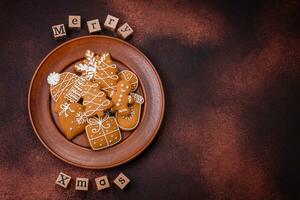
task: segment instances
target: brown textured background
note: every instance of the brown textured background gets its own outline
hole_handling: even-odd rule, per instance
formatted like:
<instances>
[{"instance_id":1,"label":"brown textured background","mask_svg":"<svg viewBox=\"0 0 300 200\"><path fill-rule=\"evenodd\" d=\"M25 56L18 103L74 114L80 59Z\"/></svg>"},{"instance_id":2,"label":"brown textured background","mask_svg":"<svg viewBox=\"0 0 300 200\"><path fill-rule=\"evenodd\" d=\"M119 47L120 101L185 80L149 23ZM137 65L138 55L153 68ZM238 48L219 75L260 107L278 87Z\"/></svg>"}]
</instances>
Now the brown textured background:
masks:
<instances>
[{"instance_id":1,"label":"brown textured background","mask_svg":"<svg viewBox=\"0 0 300 200\"><path fill-rule=\"evenodd\" d=\"M207 199L299 199L300 166L299 99L300 74L299 65L299 26L299 1L246 1L230 0L222 2L214 0L206 1L150 1L81 1L77 0L59 1L17 1L1 0L0 5L0 56L1 76L0 93L1 97L0 110L2 116L0 122L0 199ZM164 120L158 136L146 151L136 159L122 166L107 170L87 170L74 167L59 160L49 153L38 140L30 124L27 109L27 94L31 78L38 64L49 51L65 41L83 35L87 35L86 20L98 18L103 22L108 12L120 18L122 24L125 20L133 27L136 35L129 41L144 52L156 67L160 75L165 89L166 101L166 111ZM83 19L83 29L78 32L71 32L66 40L58 41L51 40L51 24L66 23L68 14L80 14ZM112 179L122 170L133 181L126 190L122 191L115 187L97 193L92 178L106 174ZM92 182L89 193L74 191L74 180L67 191L53 184L60 170L74 177L88 177Z\"/></svg>"}]
</instances>

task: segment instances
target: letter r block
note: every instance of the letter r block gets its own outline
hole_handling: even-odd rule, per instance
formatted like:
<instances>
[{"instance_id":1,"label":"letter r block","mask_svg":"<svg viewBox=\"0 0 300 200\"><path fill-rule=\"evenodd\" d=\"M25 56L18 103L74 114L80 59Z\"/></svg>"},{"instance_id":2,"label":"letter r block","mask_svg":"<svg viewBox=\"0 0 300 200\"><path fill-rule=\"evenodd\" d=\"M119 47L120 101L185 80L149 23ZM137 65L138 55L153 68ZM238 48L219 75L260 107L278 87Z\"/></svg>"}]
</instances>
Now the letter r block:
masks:
<instances>
[{"instance_id":1,"label":"letter r block","mask_svg":"<svg viewBox=\"0 0 300 200\"><path fill-rule=\"evenodd\" d=\"M95 178L95 181L98 191L101 190L111 187L110 186L107 176L106 175L104 176L100 176L102 177Z\"/></svg>"},{"instance_id":2,"label":"letter r block","mask_svg":"<svg viewBox=\"0 0 300 200\"><path fill-rule=\"evenodd\" d=\"M58 39L65 38L67 34L66 33L65 25L63 24L59 24L57 25L53 25L52 28L53 33L54 37L54 39Z\"/></svg>"},{"instance_id":3,"label":"letter r block","mask_svg":"<svg viewBox=\"0 0 300 200\"><path fill-rule=\"evenodd\" d=\"M114 31L115 31L116 28L119 20L120 19L111 15L107 15L107 17L105 21L104 26L107 30Z\"/></svg>"},{"instance_id":4,"label":"letter r block","mask_svg":"<svg viewBox=\"0 0 300 200\"><path fill-rule=\"evenodd\" d=\"M64 188L68 188L67 187L71 179L71 177L67 175L62 172L60 172L57 178L56 183L58 185Z\"/></svg>"},{"instance_id":5,"label":"letter r block","mask_svg":"<svg viewBox=\"0 0 300 200\"><path fill-rule=\"evenodd\" d=\"M101 30L101 28L100 23L98 19L94 19L94 20L87 21L88 30L90 34L100 32Z\"/></svg>"},{"instance_id":6,"label":"letter r block","mask_svg":"<svg viewBox=\"0 0 300 200\"><path fill-rule=\"evenodd\" d=\"M76 182L75 189L78 190L84 191L88 191L88 189L89 179L87 178L76 178Z\"/></svg>"}]
</instances>

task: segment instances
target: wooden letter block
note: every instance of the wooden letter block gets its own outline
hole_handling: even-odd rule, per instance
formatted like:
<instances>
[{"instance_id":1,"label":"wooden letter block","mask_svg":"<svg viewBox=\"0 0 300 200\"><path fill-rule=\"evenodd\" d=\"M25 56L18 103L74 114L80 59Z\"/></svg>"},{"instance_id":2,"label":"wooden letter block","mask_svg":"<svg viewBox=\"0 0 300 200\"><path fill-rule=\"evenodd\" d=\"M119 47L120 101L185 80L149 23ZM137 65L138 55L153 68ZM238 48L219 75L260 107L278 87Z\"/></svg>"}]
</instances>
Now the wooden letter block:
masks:
<instances>
[{"instance_id":1,"label":"wooden letter block","mask_svg":"<svg viewBox=\"0 0 300 200\"><path fill-rule=\"evenodd\" d=\"M105 175L106 176L102 176L95 179L96 184L98 191L105 189L110 187L110 186L107 176Z\"/></svg>"},{"instance_id":2,"label":"wooden letter block","mask_svg":"<svg viewBox=\"0 0 300 200\"><path fill-rule=\"evenodd\" d=\"M68 18L68 27L71 29L80 29L81 27L81 16L70 15Z\"/></svg>"},{"instance_id":3,"label":"wooden letter block","mask_svg":"<svg viewBox=\"0 0 300 200\"><path fill-rule=\"evenodd\" d=\"M129 23L126 23L124 24L120 27L118 28L117 32L124 40L130 38L128 37L132 36L133 32L133 29L127 24Z\"/></svg>"},{"instance_id":4,"label":"wooden letter block","mask_svg":"<svg viewBox=\"0 0 300 200\"><path fill-rule=\"evenodd\" d=\"M68 188L67 187L71 179L71 177L67 175L62 172L60 172L57 178L56 183L58 185L64 188Z\"/></svg>"},{"instance_id":5,"label":"wooden letter block","mask_svg":"<svg viewBox=\"0 0 300 200\"><path fill-rule=\"evenodd\" d=\"M52 28L53 34L55 39L60 39L66 37L67 34L66 33L65 25L64 24L60 24L58 25L53 25Z\"/></svg>"},{"instance_id":6,"label":"wooden letter block","mask_svg":"<svg viewBox=\"0 0 300 200\"><path fill-rule=\"evenodd\" d=\"M114 181L114 182L119 188L123 190L130 181L123 173L120 173Z\"/></svg>"},{"instance_id":7,"label":"wooden letter block","mask_svg":"<svg viewBox=\"0 0 300 200\"><path fill-rule=\"evenodd\" d=\"M88 191L88 189L89 179L87 178L76 178L76 182L75 189L78 190L84 191Z\"/></svg>"},{"instance_id":8,"label":"wooden letter block","mask_svg":"<svg viewBox=\"0 0 300 200\"><path fill-rule=\"evenodd\" d=\"M99 19L97 19L93 20L87 21L88 30L90 34L99 32L101 31L101 27L100 24Z\"/></svg>"},{"instance_id":9,"label":"wooden letter block","mask_svg":"<svg viewBox=\"0 0 300 200\"><path fill-rule=\"evenodd\" d=\"M107 15L107 17L105 21L104 26L107 30L114 31L115 31L116 28L119 20L120 19L111 15Z\"/></svg>"}]
</instances>

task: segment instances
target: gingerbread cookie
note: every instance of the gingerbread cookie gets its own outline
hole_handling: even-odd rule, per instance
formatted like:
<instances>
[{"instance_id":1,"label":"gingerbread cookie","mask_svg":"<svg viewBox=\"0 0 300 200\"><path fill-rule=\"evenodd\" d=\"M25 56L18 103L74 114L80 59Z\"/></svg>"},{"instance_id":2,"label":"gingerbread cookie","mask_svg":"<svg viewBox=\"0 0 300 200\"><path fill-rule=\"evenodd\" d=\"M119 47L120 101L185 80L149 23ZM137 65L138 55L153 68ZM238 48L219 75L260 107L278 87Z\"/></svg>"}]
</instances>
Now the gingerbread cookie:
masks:
<instances>
[{"instance_id":1,"label":"gingerbread cookie","mask_svg":"<svg viewBox=\"0 0 300 200\"><path fill-rule=\"evenodd\" d=\"M85 56L86 59L82 61L75 65L75 70L80 73L88 80L92 80L96 82L100 85L102 90L107 91L116 90L116 85L118 81L119 78L117 74L118 70L115 64L113 63L109 53L103 53L100 57L99 55L95 55L93 51L87 50Z\"/></svg>"},{"instance_id":2,"label":"gingerbread cookie","mask_svg":"<svg viewBox=\"0 0 300 200\"><path fill-rule=\"evenodd\" d=\"M116 119L121 130L125 130L127 131L135 129L139 123L140 119L141 109L142 105L144 102L144 98L140 95L134 93L130 94L133 96L134 102L133 104L129 106L130 112L131 113L127 116L118 115L118 113L116 113Z\"/></svg>"},{"instance_id":3,"label":"gingerbread cookie","mask_svg":"<svg viewBox=\"0 0 300 200\"><path fill-rule=\"evenodd\" d=\"M118 143L122 138L121 137L121 133L115 118L113 117L109 117L109 114L106 114L105 117L101 118L94 117L88 119L88 124L85 129L90 144L93 150L98 150L103 149Z\"/></svg>"},{"instance_id":4,"label":"gingerbread cookie","mask_svg":"<svg viewBox=\"0 0 300 200\"><path fill-rule=\"evenodd\" d=\"M128 70L125 70L121 71L118 75L120 80L124 80L128 81L131 85L131 92L134 92L138 87L138 79L136 75L132 72Z\"/></svg>"},{"instance_id":5,"label":"gingerbread cookie","mask_svg":"<svg viewBox=\"0 0 300 200\"><path fill-rule=\"evenodd\" d=\"M122 80L118 82L116 91L110 91L109 93L109 97L111 97L111 100L114 104L112 108L112 111L117 112L121 115L124 116L128 116L130 113L130 109L128 108L128 104L134 103L131 95L129 95L131 90L130 84L128 81Z\"/></svg>"},{"instance_id":6,"label":"gingerbread cookie","mask_svg":"<svg viewBox=\"0 0 300 200\"><path fill-rule=\"evenodd\" d=\"M119 78L117 74L118 74L118 70L116 66L117 65L113 63L109 53L103 53L101 56L96 58L97 62L97 72L94 78L94 80L100 84L102 90L108 91L115 90L116 90L116 86Z\"/></svg>"},{"instance_id":7,"label":"gingerbread cookie","mask_svg":"<svg viewBox=\"0 0 300 200\"><path fill-rule=\"evenodd\" d=\"M97 114L100 118L104 116L104 111L105 111L112 107L113 103L108 99L107 98L107 94L102 91L101 91L98 83L93 83L89 81L85 81L82 92L83 100L83 105L86 106L85 113L86 116L89 117Z\"/></svg>"},{"instance_id":8,"label":"gingerbread cookie","mask_svg":"<svg viewBox=\"0 0 300 200\"><path fill-rule=\"evenodd\" d=\"M87 118L84 114L84 106L78 103L73 103L66 101L60 105L58 116L60 125L62 128L66 137L70 140L79 134L83 132L87 123L86 122Z\"/></svg>"},{"instance_id":9,"label":"gingerbread cookie","mask_svg":"<svg viewBox=\"0 0 300 200\"><path fill-rule=\"evenodd\" d=\"M81 97L81 94L83 83L85 80L84 78L80 77L75 74L68 72L59 73L53 72L48 75L47 79L48 83L50 86L50 91L52 98L56 103L55 107L55 111L57 112L60 105L67 99L71 102L78 102Z\"/></svg>"}]
</instances>

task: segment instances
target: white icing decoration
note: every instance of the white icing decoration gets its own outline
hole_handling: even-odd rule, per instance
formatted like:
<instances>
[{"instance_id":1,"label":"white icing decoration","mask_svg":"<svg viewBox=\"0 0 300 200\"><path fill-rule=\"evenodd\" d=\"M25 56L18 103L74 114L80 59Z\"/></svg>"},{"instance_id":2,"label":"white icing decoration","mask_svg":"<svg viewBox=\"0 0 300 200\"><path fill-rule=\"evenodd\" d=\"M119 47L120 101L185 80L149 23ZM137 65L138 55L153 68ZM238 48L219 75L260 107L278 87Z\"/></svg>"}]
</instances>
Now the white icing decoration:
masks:
<instances>
[{"instance_id":1,"label":"white icing decoration","mask_svg":"<svg viewBox=\"0 0 300 200\"><path fill-rule=\"evenodd\" d=\"M49 74L47 78L47 81L50 86L54 86L55 85L59 82L60 78L60 74L55 72L53 72Z\"/></svg>"},{"instance_id":2,"label":"white icing decoration","mask_svg":"<svg viewBox=\"0 0 300 200\"><path fill-rule=\"evenodd\" d=\"M84 124L87 120L87 116L82 112L78 112L76 115L76 122L79 124Z\"/></svg>"},{"instance_id":3,"label":"white icing decoration","mask_svg":"<svg viewBox=\"0 0 300 200\"><path fill-rule=\"evenodd\" d=\"M133 96L134 102L141 104L145 103L144 102L144 98L142 96L135 93L132 93L129 95Z\"/></svg>"},{"instance_id":4,"label":"white icing decoration","mask_svg":"<svg viewBox=\"0 0 300 200\"><path fill-rule=\"evenodd\" d=\"M67 111L74 112L76 112L70 108L70 104L69 103L65 103L60 105L60 109L63 109L59 112L59 116L65 115L65 117L68 117L69 116L67 112Z\"/></svg>"},{"instance_id":5,"label":"white icing decoration","mask_svg":"<svg viewBox=\"0 0 300 200\"><path fill-rule=\"evenodd\" d=\"M86 64L78 63L80 64L75 65L75 67L76 71L80 72L84 72L84 74L82 76L88 80L92 80L93 79L95 74L96 74L96 67L94 66L89 66Z\"/></svg>"}]
</instances>

